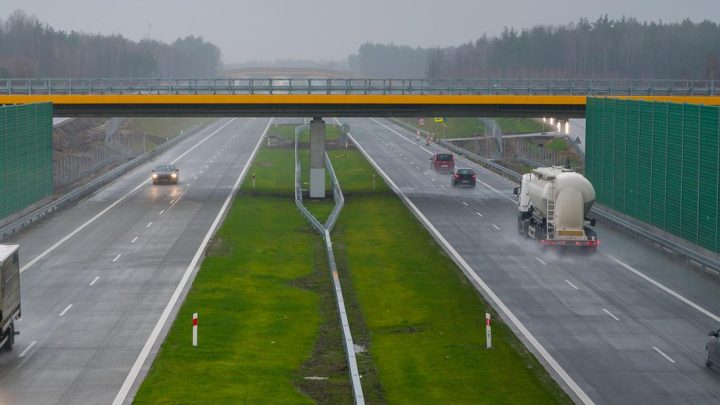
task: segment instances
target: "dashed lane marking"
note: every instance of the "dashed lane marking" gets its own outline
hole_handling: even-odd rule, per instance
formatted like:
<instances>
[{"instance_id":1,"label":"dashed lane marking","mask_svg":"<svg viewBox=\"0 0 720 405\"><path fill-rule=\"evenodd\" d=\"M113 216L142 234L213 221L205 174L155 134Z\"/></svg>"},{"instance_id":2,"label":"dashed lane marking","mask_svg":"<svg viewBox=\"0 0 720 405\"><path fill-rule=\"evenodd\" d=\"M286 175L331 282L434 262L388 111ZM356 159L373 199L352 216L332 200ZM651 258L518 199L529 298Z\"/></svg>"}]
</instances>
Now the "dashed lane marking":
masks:
<instances>
[{"instance_id":1,"label":"dashed lane marking","mask_svg":"<svg viewBox=\"0 0 720 405\"><path fill-rule=\"evenodd\" d=\"M73 304L69 304L59 315L61 317L63 316L72 308Z\"/></svg>"}]
</instances>

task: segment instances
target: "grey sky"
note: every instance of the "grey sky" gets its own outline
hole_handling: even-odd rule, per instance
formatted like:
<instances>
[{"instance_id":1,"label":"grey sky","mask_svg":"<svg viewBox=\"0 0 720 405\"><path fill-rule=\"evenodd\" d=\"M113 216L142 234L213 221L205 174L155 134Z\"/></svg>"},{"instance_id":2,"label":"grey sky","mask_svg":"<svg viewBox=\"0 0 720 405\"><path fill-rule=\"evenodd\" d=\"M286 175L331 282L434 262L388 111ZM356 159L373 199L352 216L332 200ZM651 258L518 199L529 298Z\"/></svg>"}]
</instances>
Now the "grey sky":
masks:
<instances>
[{"instance_id":1,"label":"grey sky","mask_svg":"<svg viewBox=\"0 0 720 405\"><path fill-rule=\"evenodd\" d=\"M334 60L343 59L365 42L391 42L416 46L456 45L477 38L485 32L491 35L501 32L504 26L523 28L538 24L563 24L584 17L594 20L605 12L611 17L632 16L642 20L679 21L687 17L694 21L706 19L720 22L720 0L714 0L497 0L361 0L266 0L244 1L216 0L0 0L0 15L4 18L14 9L23 9L57 29L109 34L118 33L135 41L147 36L169 42L181 36L200 35L221 47L225 62L243 62L251 60L297 59Z\"/></svg>"}]
</instances>

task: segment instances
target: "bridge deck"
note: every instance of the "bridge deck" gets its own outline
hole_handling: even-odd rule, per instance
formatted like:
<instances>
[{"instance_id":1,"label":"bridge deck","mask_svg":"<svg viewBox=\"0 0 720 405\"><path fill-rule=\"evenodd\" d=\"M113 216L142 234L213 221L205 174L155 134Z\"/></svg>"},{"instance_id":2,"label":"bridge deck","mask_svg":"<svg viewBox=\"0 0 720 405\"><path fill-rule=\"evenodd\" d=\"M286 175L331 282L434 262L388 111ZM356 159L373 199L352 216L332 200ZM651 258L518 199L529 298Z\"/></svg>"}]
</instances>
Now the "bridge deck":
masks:
<instances>
[{"instance_id":1,"label":"bridge deck","mask_svg":"<svg viewBox=\"0 0 720 405\"><path fill-rule=\"evenodd\" d=\"M16 104L53 101L55 115L67 117L88 116L322 116L326 117L341 116L394 116L398 117L441 116L531 116L584 117L586 96L478 95L253 95L170 95L166 94L120 95L51 95L0 95L0 104ZM626 96L625 98L686 103L699 103L711 105L720 105L720 96Z\"/></svg>"}]
</instances>

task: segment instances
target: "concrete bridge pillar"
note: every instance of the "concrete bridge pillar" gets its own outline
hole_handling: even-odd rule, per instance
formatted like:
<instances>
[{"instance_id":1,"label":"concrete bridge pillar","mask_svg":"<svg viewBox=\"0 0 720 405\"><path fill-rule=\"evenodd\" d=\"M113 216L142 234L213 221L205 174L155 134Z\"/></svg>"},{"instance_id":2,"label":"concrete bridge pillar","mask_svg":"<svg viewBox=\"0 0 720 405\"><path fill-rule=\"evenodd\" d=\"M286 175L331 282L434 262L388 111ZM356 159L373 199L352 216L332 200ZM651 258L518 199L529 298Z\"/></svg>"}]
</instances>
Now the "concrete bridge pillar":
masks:
<instances>
[{"instance_id":1,"label":"concrete bridge pillar","mask_svg":"<svg viewBox=\"0 0 720 405\"><path fill-rule=\"evenodd\" d=\"M326 125L321 117L314 117L310 124L310 198L325 198L325 147Z\"/></svg>"}]
</instances>

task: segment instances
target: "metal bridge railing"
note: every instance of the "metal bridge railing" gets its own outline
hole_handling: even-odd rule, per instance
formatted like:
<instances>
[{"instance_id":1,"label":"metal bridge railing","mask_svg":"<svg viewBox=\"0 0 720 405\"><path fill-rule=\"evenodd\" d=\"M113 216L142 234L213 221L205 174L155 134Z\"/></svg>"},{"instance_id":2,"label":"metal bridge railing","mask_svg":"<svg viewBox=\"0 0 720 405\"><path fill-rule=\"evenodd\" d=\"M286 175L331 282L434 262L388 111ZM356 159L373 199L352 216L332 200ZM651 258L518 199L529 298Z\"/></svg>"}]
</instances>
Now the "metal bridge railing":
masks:
<instances>
[{"instance_id":1,"label":"metal bridge railing","mask_svg":"<svg viewBox=\"0 0 720 405\"><path fill-rule=\"evenodd\" d=\"M625 96L629 95L648 96L713 96L718 94L714 80L601 80L579 79L554 80L510 79L488 80L453 79L235 79L224 78L192 79L163 78L151 79L92 79L49 78L45 79L0 79L0 95L41 95L45 94L68 95L162 94L171 95L211 94L228 95L267 94L315 94L406 95L567 95L590 96Z\"/></svg>"}]
</instances>

